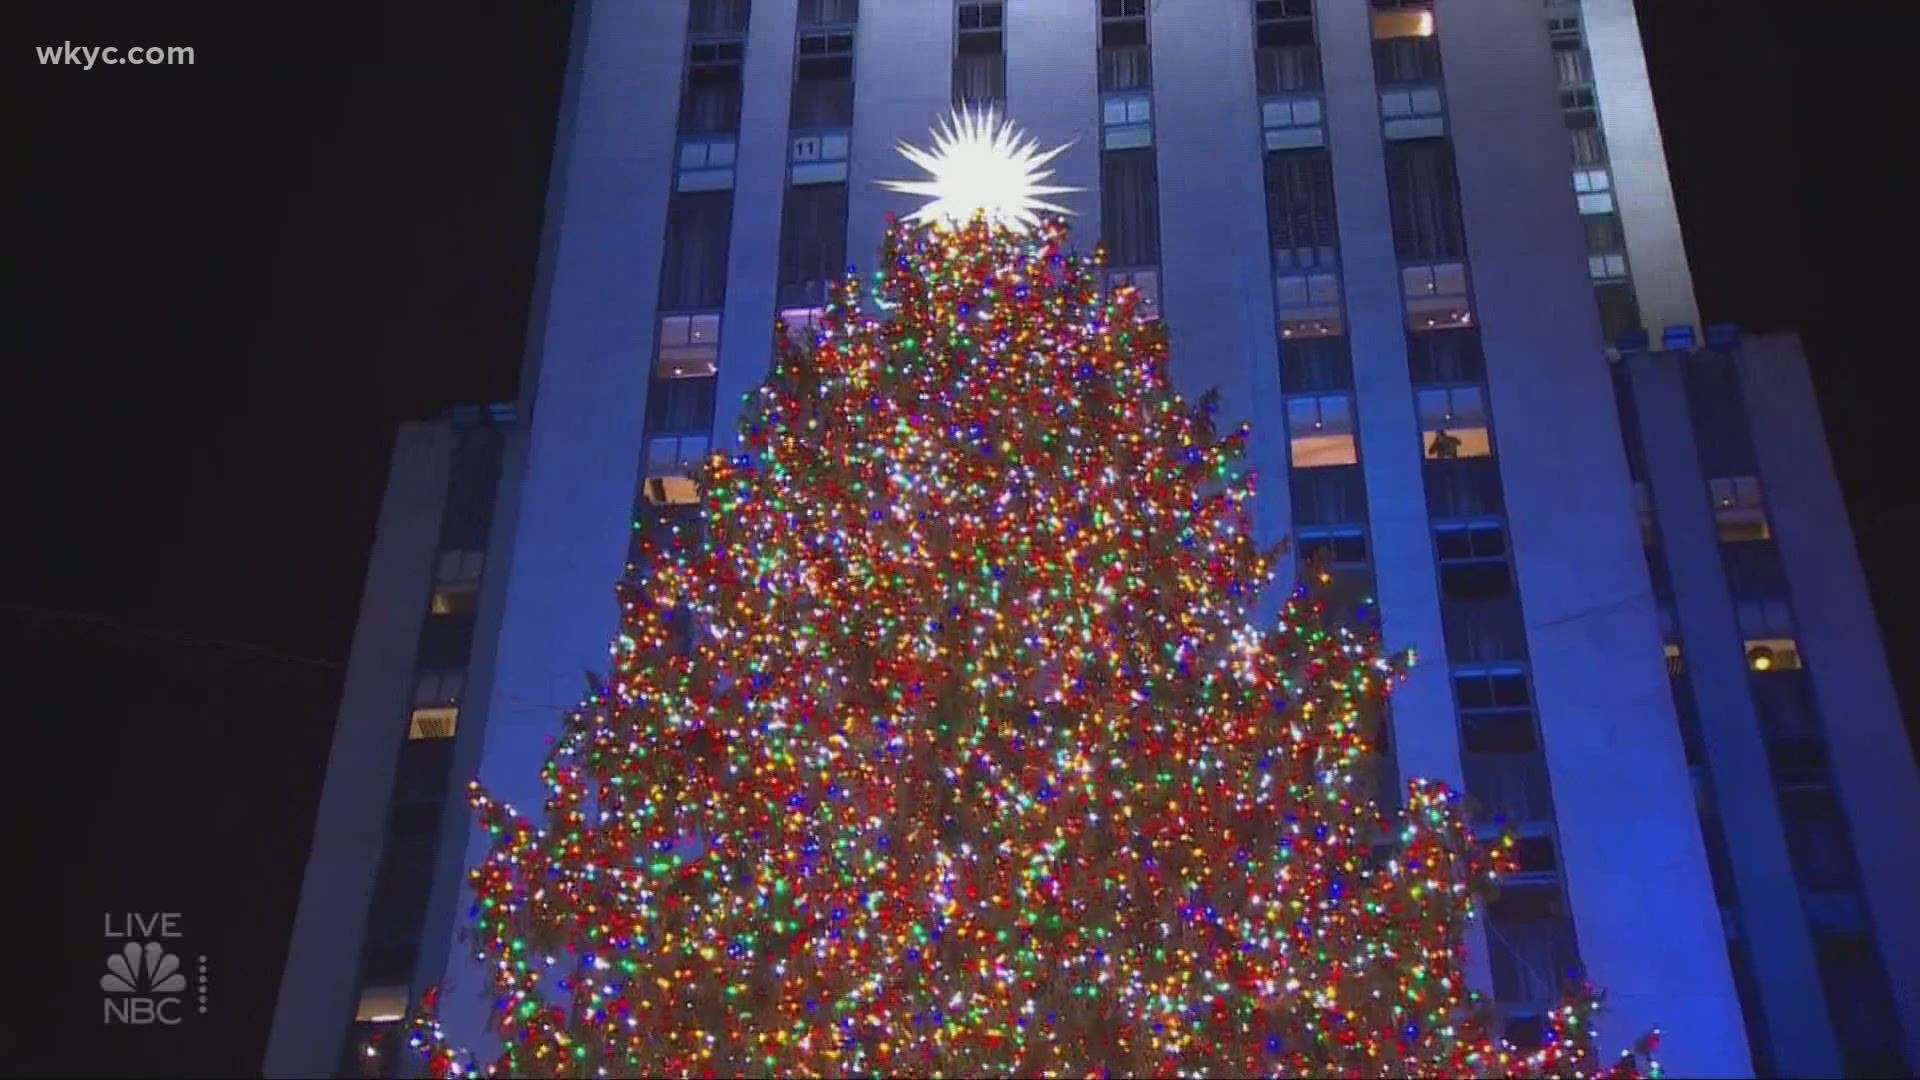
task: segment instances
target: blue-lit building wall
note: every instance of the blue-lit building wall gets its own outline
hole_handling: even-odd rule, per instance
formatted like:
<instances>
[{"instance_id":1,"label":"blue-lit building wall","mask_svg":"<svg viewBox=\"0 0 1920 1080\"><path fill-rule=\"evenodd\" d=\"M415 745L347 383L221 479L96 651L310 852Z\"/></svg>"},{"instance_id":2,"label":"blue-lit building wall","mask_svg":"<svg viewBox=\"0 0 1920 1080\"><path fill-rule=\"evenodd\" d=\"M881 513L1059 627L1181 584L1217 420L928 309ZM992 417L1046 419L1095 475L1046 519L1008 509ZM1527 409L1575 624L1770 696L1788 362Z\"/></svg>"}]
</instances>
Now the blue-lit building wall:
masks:
<instances>
[{"instance_id":1,"label":"blue-lit building wall","mask_svg":"<svg viewBox=\"0 0 1920 1080\"><path fill-rule=\"evenodd\" d=\"M452 766L512 803L535 805L547 737L607 656L618 579L636 531L691 527L691 464L730 443L740 400L765 374L776 319L798 333L848 263L871 270L886 215L912 206L874 181L899 175L896 141L919 141L951 102L994 103L1044 143L1073 142L1056 161L1081 246L1104 242L1113 283L1134 285L1169 326L1175 379L1189 393L1220 387L1225 421L1253 421L1259 534L1329 560L1340 596L1379 615L1388 643L1421 659L1392 707L1390 772L1463 785L1481 826L1518 832L1524 869L1474 931L1472 977L1524 1042L1574 965L1608 990L1607 1043L1659 1026L1673 1075L1831 1075L1914 1062L1916 944L1895 914L1913 898L1893 807L1914 820L1914 764L1905 744L1802 361L1772 338L1649 353L1632 336L1699 324L1631 2L1339 0L696 0L642 4L581 0L576 17L520 404L525 430L509 443ZM459 791L448 791L409 994L437 981L454 1040L484 1048L485 976L457 937L467 911L460 871L483 852ZM1759 476L1774 577L1716 525L1717 481ZM315 1011L278 1068L333 1069L348 1021ZM1746 644L1757 625L1803 663L1754 672ZM1748 473L1719 458L1728 400L1744 425ZM1775 729L1797 717L1801 754L1783 759ZM327 939L296 932L295 954Z\"/></svg>"}]
</instances>

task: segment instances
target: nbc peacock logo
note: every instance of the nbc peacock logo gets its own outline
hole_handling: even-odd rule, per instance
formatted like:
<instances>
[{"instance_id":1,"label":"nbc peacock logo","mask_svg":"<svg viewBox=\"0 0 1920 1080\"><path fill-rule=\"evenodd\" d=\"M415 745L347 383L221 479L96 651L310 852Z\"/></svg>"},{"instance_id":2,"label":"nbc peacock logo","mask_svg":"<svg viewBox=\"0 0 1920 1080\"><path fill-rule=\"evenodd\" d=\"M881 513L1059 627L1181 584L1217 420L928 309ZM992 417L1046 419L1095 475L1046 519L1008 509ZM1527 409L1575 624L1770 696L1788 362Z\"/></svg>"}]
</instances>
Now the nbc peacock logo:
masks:
<instances>
[{"instance_id":1,"label":"nbc peacock logo","mask_svg":"<svg viewBox=\"0 0 1920 1080\"><path fill-rule=\"evenodd\" d=\"M157 942L146 942L143 947L140 943L128 943L121 952L107 957L108 973L100 979L102 989L110 993L132 994L147 993L179 993L186 989L186 977L179 973L180 963L178 957L168 952Z\"/></svg>"},{"instance_id":2,"label":"nbc peacock logo","mask_svg":"<svg viewBox=\"0 0 1920 1080\"><path fill-rule=\"evenodd\" d=\"M177 912L151 915L132 914L118 921L112 914L107 917L107 938L122 938L126 943L105 958L106 973L100 977L99 984L104 993L103 1024L177 1025L185 1018L189 982L180 958L162 942L181 937ZM206 1014L208 1001L208 964L205 955L198 957L198 1012Z\"/></svg>"}]
</instances>

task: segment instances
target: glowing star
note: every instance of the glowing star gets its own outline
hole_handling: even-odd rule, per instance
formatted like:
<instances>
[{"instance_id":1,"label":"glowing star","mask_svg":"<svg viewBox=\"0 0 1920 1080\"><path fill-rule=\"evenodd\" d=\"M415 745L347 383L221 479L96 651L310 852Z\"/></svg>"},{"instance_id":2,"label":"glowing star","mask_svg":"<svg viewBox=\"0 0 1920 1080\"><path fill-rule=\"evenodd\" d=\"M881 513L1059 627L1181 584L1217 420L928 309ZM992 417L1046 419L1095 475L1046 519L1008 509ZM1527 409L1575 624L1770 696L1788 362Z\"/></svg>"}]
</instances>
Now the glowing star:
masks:
<instances>
[{"instance_id":1,"label":"glowing star","mask_svg":"<svg viewBox=\"0 0 1920 1080\"><path fill-rule=\"evenodd\" d=\"M984 212L990 222L1019 232L1038 228L1040 210L1071 214L1066 208L1041 200L1040 196L1073 192L1083 189L1043 184L1054 172L1043 167L1072 143L1042 151L1036 139L1022 136L1012 121L1000 119L991 109L975 112L964 107L941 120L930 152L903 141L897 145L901 154L931 175L931 180L881 181L882 186L894 191L929 196L932 200L906 217L909 222L942 222L955 225L968 223L976 213Z\"/></svg>"}]
</instances>

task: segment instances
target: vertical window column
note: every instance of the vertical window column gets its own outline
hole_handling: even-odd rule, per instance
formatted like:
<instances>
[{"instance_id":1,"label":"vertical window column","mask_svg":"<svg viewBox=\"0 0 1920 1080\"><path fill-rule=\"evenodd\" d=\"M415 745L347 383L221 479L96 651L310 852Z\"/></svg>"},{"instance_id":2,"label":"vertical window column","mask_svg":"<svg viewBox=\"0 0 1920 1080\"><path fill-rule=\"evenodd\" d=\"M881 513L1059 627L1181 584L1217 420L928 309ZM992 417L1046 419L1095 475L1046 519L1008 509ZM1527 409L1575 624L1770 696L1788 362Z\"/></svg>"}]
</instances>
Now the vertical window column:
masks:
<instances>
[{"instance_id":1,"label":"vertical window column","mask_svg":"<svg viewBox=\"0 0 1920 1080\"><path fill-rule=\"evenodd\" d=\"M1447 653L1459 722L1464 778L1475 828L1511 831L1520 839L1520 869L1490 909L1487 927L1494 995L1507 1037L1523 1047L1540 1044L1545 1020L1579 963L1576 937L1558 864L1555 813L1539 719L1532 695L1524 617L1512 563L1486 389L1484 356L1472 309L1464 226L1448 130L1441 55L1433 0L1371 0L1373 45L1395 250L1401 267L1411 381L1414 387Z\"/></svg>"},{"instance_id":2,"label":"vertical window column","mask_svg":"<svg viewBox=\"0 0 1920 1080\"><path fill-rule=\"evenodd\" d=\"M709 447L718 361L720 316L725 296L733 201L734 166L738 141L749 0L694 0L690 13L687 64L683 87L674 193L669 203L663 251L656 337L647 401L641 487L634 517L634 558L640 536L659 538L678 524L690 523L698 496L695 477Z\"/></svg>"},{"instance_id":3,"label":"vertical window column","mask_svg":"<svg viewBox=\"0 0 1920 1080\"><path fill-rule=\"evenodd\" d=\"M1156 159L1154 155L1148 0L1101 0L1099 64L1102 144L1102 236L1109 288L1131 287L1140 293L1139 311L1145 318L1157 318L1160 293L1160 256Z\"/></svg>"},{"instance_id":4,"label":"vertical window column","mask_svg":"<svg viewBox=\"0 0 1920 1080\"><path fill-rule=\"evenodd\" d=\"M1595 95L1593 63L1585 43L1581 12L1577 0L1548 0L1547 15L1562 107L1566 119L1572 159L1572 182L1586 234L1589 275L1594 285L1604 340L1611 346L1639 329L1639 314L1630 279L1623 231L1614 198L1611 171Z\"/></svg>"},{"instance_id":5,"label":"vertical window column","mask_svg":"<svg viewBox=\"0 0 1920 1080\"><path fill-rule=\"evenodd\" d=\"M802 0L799 11L797 53L788 148L788 184L783 206L776 297L781 319L796 338L804 338L826 304L829 292L847 271L848 164L854 99L854 42L858 13L857 0Z\"/></svg>"},{"instance_id":6,"label":"vertical window column","mask_svg":"<svg viewBox=\"0 0 1920 1080\"><path fill-rule=\"evenodd\" d=\"M1847 1073L1872 1076L1899 1067L1902 1055L1896 1015L1865 902L1853 834L1835 792L1824 726L1797 638L1785 570L1769 521L1734 356L1710 349L1686 358L1686 393L1716 526L1723 566L1745 652L1751 694L1767 746L1774 789L1787 835L1788 852Z\"/></svg>"}]
</instances>

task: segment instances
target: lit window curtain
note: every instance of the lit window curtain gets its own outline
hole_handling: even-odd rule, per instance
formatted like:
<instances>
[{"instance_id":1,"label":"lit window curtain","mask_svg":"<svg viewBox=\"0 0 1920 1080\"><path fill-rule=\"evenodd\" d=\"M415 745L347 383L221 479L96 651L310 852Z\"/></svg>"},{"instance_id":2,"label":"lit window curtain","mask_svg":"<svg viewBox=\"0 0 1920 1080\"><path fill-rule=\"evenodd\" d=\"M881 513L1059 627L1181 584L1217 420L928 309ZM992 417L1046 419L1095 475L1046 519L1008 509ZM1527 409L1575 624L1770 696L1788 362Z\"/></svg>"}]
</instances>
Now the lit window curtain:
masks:
<instances>
[{"instance_id":1,"label":"lit window curtain","mask_svg":"<svg viewBox=\"0 0 1920 1080\"><path fill-rule=\"evenodd\" d=\"M1141 149L1109 152L1104 155L1102 193L1103 241L1108 254L1108 265L1118 268L1158 265L1159 249L1155 202L1157 190L1153 149Z\"/></svg>"},{"instance_id":2,"label":"lit window curtain","mask_svg":"<svg viewBox=\"0 0 1920 1080\"><path fill-rule=\"evenodd\" d=\"M1267 157L1267 191L1271 242L1276 254L1276 265L1282 268L1303 268L1332 264L1337 243L1330 161L1324 149L1270 153Z\"/></svg>"},{"instance_id":3,"label":"lit window curtain","mask_svg":"<svg viewBox=\"0 0 1920 1080\"><path fill-rule=\"evenodd\" d=\"M1403 261L1421 261L1465 257L1464 243L1450 153L1444 143L1437 140L1391 143L1388 148L1389 181L1396 252Z\"/></svg>"},{"instance_id":4,"label":"lit window curtain","mask_svg":"<svg viewBox=\"0 0 1920 1080\"><path fill-rule=\"evenodd\" d=\"M677 196L670 202L666 258L663 265L662 308L669 310L696 310L720 307L724 291L731 197L730 191L691 193Z\"/></svg>"}]
</instances>

